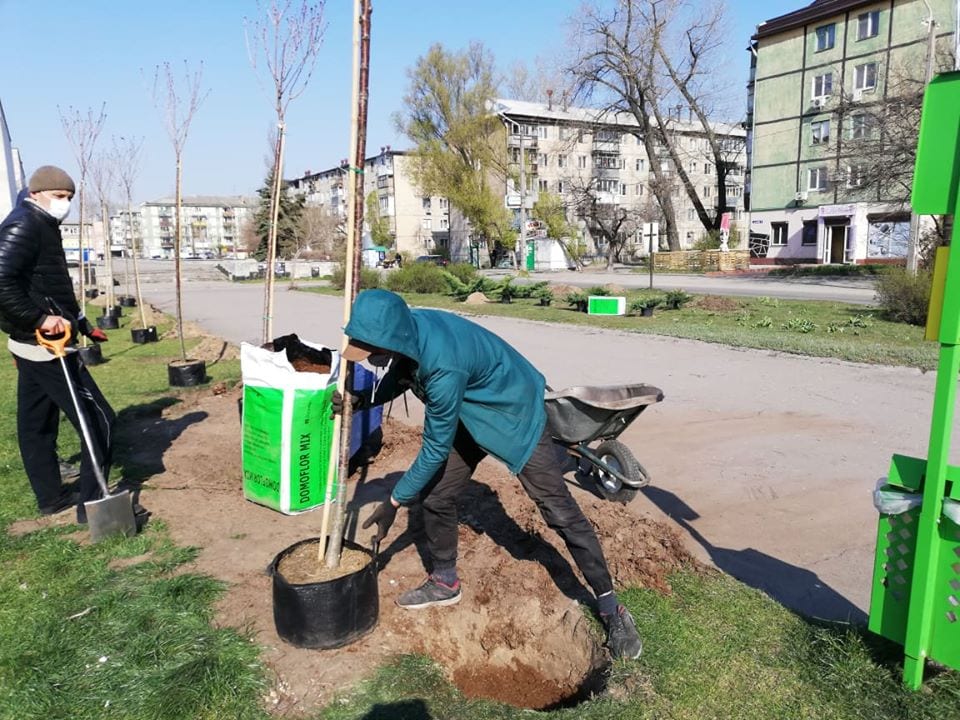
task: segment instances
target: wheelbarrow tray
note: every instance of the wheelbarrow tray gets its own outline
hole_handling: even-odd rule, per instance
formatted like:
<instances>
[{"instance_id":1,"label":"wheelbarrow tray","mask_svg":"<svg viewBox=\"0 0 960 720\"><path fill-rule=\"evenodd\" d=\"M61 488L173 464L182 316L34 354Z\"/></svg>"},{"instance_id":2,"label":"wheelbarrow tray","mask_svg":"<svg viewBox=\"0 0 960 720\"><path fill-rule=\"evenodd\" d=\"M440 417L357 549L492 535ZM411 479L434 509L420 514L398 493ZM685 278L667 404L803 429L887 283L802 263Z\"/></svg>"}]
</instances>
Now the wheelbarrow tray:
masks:
<instances>
[{"instance_id":1,"label":"wheelbarrow tray","mask_svg":"<svg viewBox=\"0 0 960 720\"><path fill-rule=\"evenodd\" d=\"M552 435L564 443L588 443L598 438L615 438L647 407L663 400L664 394L658 387L642 384L621 386L577 386L545 393L545 406Z\"/></svg>"}]
</instances>

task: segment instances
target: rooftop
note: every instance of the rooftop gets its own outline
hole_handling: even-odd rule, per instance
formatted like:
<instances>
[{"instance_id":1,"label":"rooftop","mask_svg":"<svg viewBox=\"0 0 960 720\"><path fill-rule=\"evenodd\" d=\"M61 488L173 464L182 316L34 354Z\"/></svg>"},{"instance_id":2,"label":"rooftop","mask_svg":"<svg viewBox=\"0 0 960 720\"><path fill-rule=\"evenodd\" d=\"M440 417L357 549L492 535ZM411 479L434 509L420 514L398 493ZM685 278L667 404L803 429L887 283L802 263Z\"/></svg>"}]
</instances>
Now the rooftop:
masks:
<instances>
[{"instance_id":1,"label":"rooftop","mask_svg":"<svg viewBox=\"0 0 960 720\"><path fill-rule=\"evenodd\" d=\"M816 0L803 8L771 19L758 25L753 39L760 39L793 29L863 6L875 4L875 0Z\"/></svg>"}]
</instances>

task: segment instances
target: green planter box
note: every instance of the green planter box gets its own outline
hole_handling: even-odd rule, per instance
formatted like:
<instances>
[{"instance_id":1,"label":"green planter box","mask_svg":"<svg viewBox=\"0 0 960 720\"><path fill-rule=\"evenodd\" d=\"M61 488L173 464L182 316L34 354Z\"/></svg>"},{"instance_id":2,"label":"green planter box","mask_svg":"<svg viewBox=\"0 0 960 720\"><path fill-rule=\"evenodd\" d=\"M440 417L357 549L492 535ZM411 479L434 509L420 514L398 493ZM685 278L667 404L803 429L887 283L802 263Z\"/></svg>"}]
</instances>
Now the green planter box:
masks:
<instances>
[{"instance_id":1,"label":"green planter box","mask_svg":"<svg viewBox=\"0 0 960 720\"><path fill-rule=\"evenodd\" d=\"M589 296L587 313L591 315L600 315L615 316L624 315L626 310L626 297L596 296Z\"/></svg>"}]
</instances>

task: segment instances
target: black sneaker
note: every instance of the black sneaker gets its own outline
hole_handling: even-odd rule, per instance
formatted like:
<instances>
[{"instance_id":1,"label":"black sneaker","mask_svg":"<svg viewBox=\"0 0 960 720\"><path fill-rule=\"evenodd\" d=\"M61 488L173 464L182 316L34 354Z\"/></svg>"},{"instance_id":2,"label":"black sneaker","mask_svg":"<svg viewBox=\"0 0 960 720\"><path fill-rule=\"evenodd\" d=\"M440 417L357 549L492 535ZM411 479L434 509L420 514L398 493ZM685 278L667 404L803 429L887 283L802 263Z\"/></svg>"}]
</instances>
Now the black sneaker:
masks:
<instances>
[{"instance_id":1,"label":"black sneaker","mask_svg":"<svg viewBox=\"0 0 960 720\"><path fill-rule=\"evenodd\" d=\"M619 605L615 614L610 616L602 616L607 628L607 646L615 660L623 658L633 660L639 658L642 652L643 643L637 631L634 619L623 605Z\"/></svg>"},{"instance_id":2,"label":"black sneaker","mask_svg":"<svg viewBox=\"0 0 960 720\"><path fill-rule=\"evenodd\" d=\"M461 591L459 579L453 586L449 586L430 576L420 587L402 593L396 601L397 605L406 609L422 609L435 606L439 607L453 605L459 602L461 598Z\"/></svg>"},{"instance_id":3,"label":"black sneaker","mask_svg":"<svg viewBox=\"0 0 960 720\"><path fill-rule=\"evenodd\" d=\"M68 509L76 505L79 499L78 493L66 491L62 493L58 499L53 503L38 508L41 515L47 516L56 514Z\"/></svg>"}]
</instances>

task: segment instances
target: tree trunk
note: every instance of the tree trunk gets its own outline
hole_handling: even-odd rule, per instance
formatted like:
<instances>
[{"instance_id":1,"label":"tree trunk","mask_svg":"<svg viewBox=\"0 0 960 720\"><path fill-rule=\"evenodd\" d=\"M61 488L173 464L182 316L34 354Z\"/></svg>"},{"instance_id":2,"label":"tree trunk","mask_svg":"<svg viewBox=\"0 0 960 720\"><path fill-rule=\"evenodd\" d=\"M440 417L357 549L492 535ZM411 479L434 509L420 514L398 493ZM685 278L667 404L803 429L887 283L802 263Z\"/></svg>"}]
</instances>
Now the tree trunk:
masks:
<instances>
[{"instance_id":1,"label":"tree trunk","mask_svg":"<svg viewBox=\"0 0 960 720\"><path fill-rule=\"evenodd\" d=\"M79 196L80 203L78 237L78 244L79 292L79 305L82 315L85 315L86 293L86 286L85 277L86 267L83 250L84 249L83 242L84 237L83 233L85 210L85 183L83 174L81 172L81 182ZM87 344L87 336L80 334L80 343L84 348Z\"/></svg>"},{"instance_id":2,"label":"tree trunk","mask_svg":"<svg viewBox=\"0 0 960 720\"><path fill-rule=\"evenodd\" d=\"M273 315L277 234L277 225L279 216L280 196L282 185L282 167L285 131L285 126L281 115L278 121L278 136L274 161L274 172L267 249L267 264L265 278L264 323L262 340L265 344L273 339Z\"/></svg>"},{"instance_id":3,"label":"tree trunk","mask_svg":"<svg viewBox=\"0 0 960 720\"><path fill-rule=\"evenodd\" d=\"M181 217L182 199L182 160L178 153L176 161L175 212L175 281L176 311L176 320L182 360L186 362L187 358L183 326L182 297L181 253L182 233Z\"/></svg>"},{"instance_id":4,"label":"tree trunk","mask_svg":"<svg viewBox=\"0 0 960 720\"><path fill-rule=\"evenodd\" d=\"M132 215L131 211L132 199L128 192L127 199L128 221L128 226L131 238L136 297L141 319L141 327L145 329L147 327L146 318L141 289L138 259L139 250L135 235L133 230Z\"/></svg>"}]
</instances>

